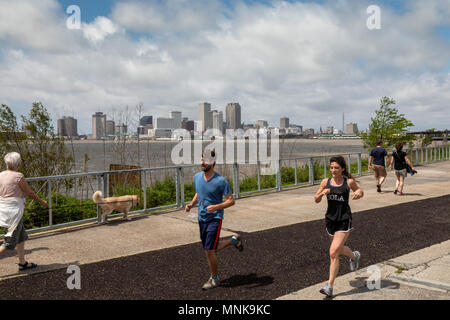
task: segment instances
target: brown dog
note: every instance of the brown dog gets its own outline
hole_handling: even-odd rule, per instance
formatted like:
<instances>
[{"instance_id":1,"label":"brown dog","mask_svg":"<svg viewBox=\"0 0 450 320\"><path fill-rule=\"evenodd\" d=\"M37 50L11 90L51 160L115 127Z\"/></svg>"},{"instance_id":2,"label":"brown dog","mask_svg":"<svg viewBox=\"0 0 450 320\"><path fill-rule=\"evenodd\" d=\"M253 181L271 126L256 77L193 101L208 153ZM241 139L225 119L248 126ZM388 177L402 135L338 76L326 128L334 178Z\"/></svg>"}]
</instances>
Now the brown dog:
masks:
<instances>
[{"instance_id":1,"label":"brown dog","mask_svg":"<svg viewBox=\"0 0 450 320\"><path fill-rule=\"evenodd\" d=\"M96 191L93 195L93 201L101 206L102 210L102 214L101 221L103 224L105 221L105 217L113 211L118 211L124 213L123 219L127 219L128 212L132 206L135 206L139 204L139 197L136 195L128 195L116 197L112 197L102 198L102 191Z\"/></svg>"}]
</instances>

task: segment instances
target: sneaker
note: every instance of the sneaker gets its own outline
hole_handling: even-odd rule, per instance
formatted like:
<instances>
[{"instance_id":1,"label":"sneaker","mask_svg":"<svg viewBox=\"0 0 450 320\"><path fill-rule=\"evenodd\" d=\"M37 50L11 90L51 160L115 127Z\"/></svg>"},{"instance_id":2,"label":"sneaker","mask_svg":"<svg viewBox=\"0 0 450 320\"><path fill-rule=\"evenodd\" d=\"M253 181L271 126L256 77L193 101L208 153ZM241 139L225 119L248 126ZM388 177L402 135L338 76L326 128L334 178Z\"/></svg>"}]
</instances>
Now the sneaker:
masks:
<instances>
[{"instance_id":1,"label":"sneaker","mask_svg":"<svg viewBox=\"0 0 450 320\"><path fill-rule=\"evenodd\" d=\"M354 271L358 269L359 265L360 253L357 251L352 252L354 253L355 259L349 259L350 265L351 272L352 271Z\"/></svg>"},{"instance_id":2,"label":"sneaker","mask_svg":"<svg viewBox=\"0 0 450 320\"><path fill-rule=\"evenodd\" d=\"M232 238L233 245L241 252L243 251L243 246L242 242L240 238L240 235L236 234L238 235L234 235L230 238Z\"/></svg>"},{"instance_id":3,"label":"sneaker","mask_svg":"<svg viewBox=\"0 0 450 320\"><path fill-rule=\"evenodd\" d=\"M399 192L399 195L402 196L404 195L403 192Z\"/></svg>"},{"instance_id":4,"label":"sneaker","mask_svg":"<svg viewBox=\"0 0 450 320\"><path fill-rule=\"evenodd\" d=\"M381 192L381 185L377 185L377 192Z\"/></svg>"},{"instance_id":5,"label":"sneaker","mask_svg":"<svg viewBox=\"0 0 450 320\"><path fill-rule=\"evenodd\" d=\"M210 277L207 282L203 285L202 290L208 290L216 287L219 286L219 280L214 280L214 279Z\"/></svg>"},{"instance_id":6,"label":"sneaker","mask_svg":"<svg viewBox=\"0 0 450 320\"><path fill-rule=\"evenodd\" d=\"M327 297L331 297L333 293L333 287L329 285L328 281L322 289L320 289L320 293L321 293L327 296Z\"/></svg>"},{"instance_id":7,"label":"sneaker","mask_svg":"<svg viewBox=\"0 0 450 320\"><path fill-rule=\"evenodd\" d=\"M398 192L398 190L396 190L395 189L394 194L397 194Z\"/></svg>"}]
</instances>

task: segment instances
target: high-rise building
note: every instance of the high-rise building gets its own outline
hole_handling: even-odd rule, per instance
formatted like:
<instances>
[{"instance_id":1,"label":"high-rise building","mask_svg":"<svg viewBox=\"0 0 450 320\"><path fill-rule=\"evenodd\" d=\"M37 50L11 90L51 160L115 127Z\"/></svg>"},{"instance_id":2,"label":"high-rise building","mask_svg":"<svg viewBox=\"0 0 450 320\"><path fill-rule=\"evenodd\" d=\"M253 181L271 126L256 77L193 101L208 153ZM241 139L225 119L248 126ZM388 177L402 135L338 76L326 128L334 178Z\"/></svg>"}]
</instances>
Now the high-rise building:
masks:
<instances>
[{"instance_id":1,"label":"high-rise building","mask_svg":"<svg viewBox=\"0 0 450 320\"><path fill-rule=\"evenodd\" d=\"M153 117L151 116L143 116L140 120L139 124L140 126L144 126L145 127L147 125L153 125Z\"/></svg>"},{"instance_id":2,"label":"high-rise building","mask_svg":"<svg viewBox=\"0 0 450 320\"><path fill-rule=\"evenodd\" d=\"M103 114L103 112L96 112L92 117L92 135L93 139L100 139L104 137L105 137L106 129L106 114Z\"/></svg>"},{"instance_id":3,"label":"high-rise building","mask_svg":"<svg viewBox=\"0 0 450 320\"><path fill-rule=\"evenodd\" d=\"M285 117L281 117L283 118L280 118L280 129L285 129L289 128L289 118Z\"/></svg>"},{"instance_id":4,"label":"high-rise building","mask_svg":"<svg viewBox=\"0 0 450 320\"><path fill-rule=\"evenodd\" d=\"M201 130L202 132L210 128L212 128L212 123L211 104L209 103L205 102L199 104L199 121L201 121Z\"/></svg>"},{"instance_id":5,"label":"high-rise building","mask_svg":"<svg viewBox=\"0 0 450 320\"><path fill-rule=\"evenodd\" d=\"M157 117L155 123L155 129L173 129L174 127L174 120L173 118Z\"/></svg>"},{"instance_id":6,"label":"high-rise building","mask_svg":"<svg viewBox=\"0 0 450 320\"><path fill-rule=\"evenodd\" d=\"M226 107L226 117L227 129L232 129L234 130L242 128L241 121L241 106L237 103L228 103Z\"/></svg>"},{"instance_id":7,"label":"high-rise building","mask_svg":"<svg viewBox=\"0 0 450 320\"><path fill-rule=\"evenodd\" d=\"M334 127L333 126L329 126L328 128L327 126L326 133L329 134L333 134L334 130Z\"/></svg>"},{"instance_id":8,"label":"high-rise building","mask_svg":"<svg viewBox=\"0 0 450 320\"><path fill-rule=\"evenodd\" d=\"M115 133L115 122L112 120L107 120L106 123L106 136L110 135L114 135Z\"/></svg>"},{"instance_id":9,"label":"high-rise building","mask_svg":"<svg viewBox=\"0 0 450 320\"><path fill-rule=\"evenodd\" d=\"M180 129L182 126L182 113L179 111L171 111L170 114L170 116L173 120L173 129Z\"/></svg>"},{"instance_id":10,"label":"high-rise building","mask_svg":"<svg viewBox=\"0 0 450 320\"><path fill-rule=\"evenodd\" d=\"M57 124L57 128L58 136L74 137L78 136L77 129L77 120L72 117L65 117L65 115L62 119L58 119Z\"/></svg>"},{"instance_id":11,"label":"high-rise building","mask_svg":"<svg viewBox=\"0 0 450 320\"><path fill-rule=\"evenodd\" d=\"M222 111L218 112L215 109L212 114L213 120L213 129L217 129L218 130L222 133L224 132L223 127L223 113Z\"/></svg>"},{"instance_id":12,"label":"high-rise building","mask_svg":"<svg viewBox=\"0 0 450 320\"><path fill-rule=\"evenodd\" d=\"M357 134L358 132L358 128L356 123L349 123L347 124L346 125L346 129L345 133L350 134Z\"/></svg>"}]
</instances>

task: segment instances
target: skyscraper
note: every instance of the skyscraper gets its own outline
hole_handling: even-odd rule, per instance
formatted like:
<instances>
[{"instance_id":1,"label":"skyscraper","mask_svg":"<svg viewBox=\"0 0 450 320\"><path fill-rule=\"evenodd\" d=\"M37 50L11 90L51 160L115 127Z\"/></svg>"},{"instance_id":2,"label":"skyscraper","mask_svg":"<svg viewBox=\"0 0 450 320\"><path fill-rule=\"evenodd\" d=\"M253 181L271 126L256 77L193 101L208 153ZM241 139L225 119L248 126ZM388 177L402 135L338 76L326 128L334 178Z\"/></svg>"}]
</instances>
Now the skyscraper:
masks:
<instances>
[{"instance_id":1,"label":"skyscraper","mask_svg":"<svg viewBox=\"0 0 450 320\"><path fill-rule=\"evenodd\" d=\"M358 132L358 128L356 123L349 123L346 125L346 129L345 133L350 134L357 134Z\"/></svg>"},{"instance_id":2,"label":"skyscraper","mask_svg":"<svg viewBox=\"0 0 450 320\"><path fill-rule=\"evenodd\" d=\"M57 128L58 136L74 137L78 136L77 129L77 120L72 117L65 117L65 115L62 119L58 119L57 124Z\"/></svg>"},{"instance_id":3,"label":"skyscraper","mask_svg":"<svg viewBox=\"0 0 450 320\"><path fill-rule=\"evenodd\" d=\"M100 139L105 136L106 130L106 114L103 114L103 112L96 112L92 117L92 135L93 139Z\"/></svg>"},{"instance_id":4,"label":"skyscraper","mask_svg":"<svg viewBox=\"0 0 450 320\"><path fill-rule=\"evenodd\" d=\"M182 113L179 111L172 111L171 113L170 111L170 116L173 120L173 129L180 129L182 124Z\"/></svg>"},{"instance_id":5,"label":"skyscraper","mask_svg":"<svg viewBox=\"0 0 450 320\"><path fill-rule=\"evenodd\" d=\"M106 136L110 135L114 135L115 133L115 122L112 120L107 120L106 123Z\"/></svg>"},{"instance_id":6,"label":"skyscraper","mask_svg":"<svg viewBox=\"0 0 450 320\"><path fill-rule=\"evenodd\" d=\"M241 106L237 103L228 103L226 107L226 117L227 129L232 129L234 130L242 128L241 123Z\"/></svg>"},{"instance_id":7,"label":"skyscraper","mask_svg":"<svg viewBox=\"0 0 450 320\"><path fill-rule=\"evenodd\" d=\"M211 112L211 104L206 102L199 104L199 121L201 121L201 130L202 132L208 129L208 128L212 128L212 116L210 110Z\"/></svg>"},{"instance_id":8,"label":"skyscraper","mask_svg":"<svg viewBox=\"0 0 450 320\"><path fill-rule=\"evenodd\" d=\"M217 129L218 130L222 133L223 133L223 113L222 111L218 112L215 110L214 110L212 115L213 117L213 129Z\"/></svg>"},{"instance_id":9,"label":"skyscraper","mask_svg":"<svg viewBox=\"0 0 450 320\"><path fill-rule=\"evenodd\" d=\"M285 129L289 128L289 118L285 117L281 117L283 118L280 118L280 129Z\"/></svg>"}]
</instances>

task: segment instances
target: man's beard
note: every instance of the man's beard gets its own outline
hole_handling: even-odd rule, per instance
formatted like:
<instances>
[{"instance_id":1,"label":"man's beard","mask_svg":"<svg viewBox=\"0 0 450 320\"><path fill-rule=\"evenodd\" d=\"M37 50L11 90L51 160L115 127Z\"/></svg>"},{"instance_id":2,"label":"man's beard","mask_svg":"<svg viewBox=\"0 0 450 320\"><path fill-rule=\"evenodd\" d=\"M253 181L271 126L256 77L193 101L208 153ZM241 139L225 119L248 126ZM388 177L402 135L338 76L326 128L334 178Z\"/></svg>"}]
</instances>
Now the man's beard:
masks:
<instances>
[{"instance_id":1,"label":"man's beard","mask_svg":"<svg viewBox=\"0 0 450 320\"><path fill-rule=\"evenodd\" d=\"M207 172L214 166L211 165L204 165L206 166L202 167L202 171Z\"/></svg>"}]
</instances>

